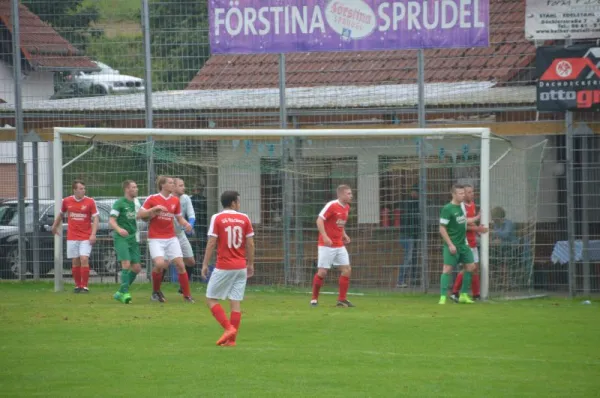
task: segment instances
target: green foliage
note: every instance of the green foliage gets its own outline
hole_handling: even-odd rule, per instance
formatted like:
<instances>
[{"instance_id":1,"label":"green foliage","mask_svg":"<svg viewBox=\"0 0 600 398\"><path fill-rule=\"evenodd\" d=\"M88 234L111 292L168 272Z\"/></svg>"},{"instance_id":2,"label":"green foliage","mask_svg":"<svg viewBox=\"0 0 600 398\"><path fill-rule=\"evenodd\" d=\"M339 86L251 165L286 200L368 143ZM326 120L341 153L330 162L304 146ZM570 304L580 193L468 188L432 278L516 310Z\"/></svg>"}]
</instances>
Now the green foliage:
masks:
<instances>
[{"instance_id":1,"label":"green foliage","mask_svg":"<svg viewBox=\"0 0 600 398\"><path fill-rule=\"evenodd\" d=\"M96 4L85 0L69 0L51 1L29 0L21 0L22 4L28 7L30 11L37 15L44 21L51 25L59 34L76 47L81 50L85 50L91 38L102 36L102 30L97 28L93 27L94 23L98 22L100 18L100 10Z\"/></svg>"},{"instance_id":2,"label":"green foliage","mask_svg":"<svg viewBox=\"0 0 600 398\"><path fill-rule=\"evenodd\" d=\"M159 91L184 89L204 64L210 55L208 32L208 14L206 1L188 0L173 0L168 2L154 1L150 2L150 22L153 63L153 69L156 73L153 82L153 90Z\"/></svg>"},{"instance_id":3,"label":"green foliage","mask_svg":"<svg viewBox=\"0 0 600 398\"><path fill-rule=\"evenodd\" d=\"M100 16L100 21L104 23L111 23L127 21L131 21L140 22L140 16L141 0L84 0L82 4L93 4L99 9L101 17Z\"/></svg>"},{"instance_id":4,"label":"green foliage","mask_svg":"<svg viewBox=\"0 0 600 398\"><path fill-rule=\"evenodd\" d=\"M111 66L116 69L122 74L144 78L144 65L143 44L141 36L130 36L120 35L112 38L104 36L96 38L90 41L88 48L88 55L93 58Z\"/></svg>"}]
</instances>

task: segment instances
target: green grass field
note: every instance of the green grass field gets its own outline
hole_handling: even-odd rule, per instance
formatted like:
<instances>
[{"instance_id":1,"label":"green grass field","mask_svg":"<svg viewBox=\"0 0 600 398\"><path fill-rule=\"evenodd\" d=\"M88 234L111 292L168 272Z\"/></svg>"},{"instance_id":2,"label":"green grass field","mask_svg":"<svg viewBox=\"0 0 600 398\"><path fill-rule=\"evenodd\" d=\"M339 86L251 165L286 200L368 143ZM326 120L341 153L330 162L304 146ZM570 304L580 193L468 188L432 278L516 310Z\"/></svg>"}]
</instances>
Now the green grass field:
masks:
<instances>
[{"instance_id":1,"label":"green grass field","mask_svg":"<svg viewBox=\"0 0 600 398\"><path fill-rule=\"evenodd\" d=\"M130 21L139 22L139 12L141 8L141 1L137 0L85 0L84 5L91 4L97 5L101 16L101 21L104 22Z\"/></svg>"},{"instance_id":2,"label":"green grass field","mask_svg":"<svg viewBox=\"0 0 600 398\"><path fill-rule=\"evenodd\" d=\"M351 298L358 307L349 309L334 308L335 296L324 295L318 308L308 307L308 295L290 291L252 291L247 294L237 347L218 347L214 345L222 330L203 303L187 305L180 301L173 285L166 286L164 291L170 301L165 305L149 302L149 285L133 285L134 304L124 305L110 299L115 287L93 285L91 294L54 293L49 283L2 283L0 287L0 322L2 326L0 396L97 397L369 397L409 396L414 397L597 397L600 386L600 301L585 306L576 301L557 299L439 306L435 296L365 295ZM202 286L194 285L196 299L203 298Z\"/></svg>"}]
</instances>

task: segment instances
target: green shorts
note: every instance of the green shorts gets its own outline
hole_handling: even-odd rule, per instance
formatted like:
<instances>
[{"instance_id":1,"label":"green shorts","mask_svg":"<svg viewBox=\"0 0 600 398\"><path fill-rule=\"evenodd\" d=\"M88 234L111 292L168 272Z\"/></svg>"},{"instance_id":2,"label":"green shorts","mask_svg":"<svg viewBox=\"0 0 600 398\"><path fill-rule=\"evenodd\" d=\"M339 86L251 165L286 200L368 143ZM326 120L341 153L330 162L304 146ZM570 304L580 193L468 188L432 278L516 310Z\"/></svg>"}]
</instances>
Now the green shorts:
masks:
<instances>
[{"instance_id":1,"label":"green shorts","mask_svg":"<svg viewBox=\"0 0 600 398\"><path fill-rule=\"evenodd\" d=\"M140 251L139 244L135 239L114 239L114 247L117 257L118 261L130 261L131 264L141 264L141 255Z\"/></svg>"},{"instance_id":2,"label":"green shorts","mask_svg":"<svg viewBox=\"0 0 600 398\"><path fill-rule=\"evenodd\" d=\"M471 248L466 244L461 245L457 245L456 248L457 249L456 254L452 254L447 246L443 244L443 265L456 266L461 263L465 265L474 263L474 257Z\"/></svg>"}]
</instances>

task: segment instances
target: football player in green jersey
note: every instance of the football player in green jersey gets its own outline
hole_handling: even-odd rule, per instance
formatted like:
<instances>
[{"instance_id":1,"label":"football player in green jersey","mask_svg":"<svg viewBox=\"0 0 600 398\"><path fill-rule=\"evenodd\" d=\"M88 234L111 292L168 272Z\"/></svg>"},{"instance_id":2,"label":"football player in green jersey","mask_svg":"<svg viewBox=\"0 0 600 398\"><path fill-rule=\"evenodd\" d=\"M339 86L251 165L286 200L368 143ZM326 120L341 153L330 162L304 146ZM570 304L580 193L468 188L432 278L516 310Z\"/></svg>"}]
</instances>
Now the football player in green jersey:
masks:
<instances>
[{"instance_id":1,"label":"football player in green jersey","mask_svg":"<svg viewBox=\"0 0 600 398\"><path fill-rule=\"evenodd\" d=\"M113 205L111 210L109 223L113 230L114 246L117 256L117 260L121 262L122 267L121 276L121 284L118 291L113 295L116 300L126 304L130 303L132 298L129 292L129 287L133 282L141 269L141 256L139 244L139 235L137 232L137 212L140 207L137 197L138 193L138 188L136 182L129 180L123 181L124 196L116 201Z\"/></svg>"},{"instance_id":2,"label":"football player in green jersey","mask_svg":"<svg viewBox=\"0 0 600 398\"><path fill-rule=\"evenodd\" d=\"M473 303L473 300L467 294L471 287L472 273L475 267L473 254L466 240L467 225L474 223L479 219L479 215L471 218L467 218L466 210L463 203L465 195L464 186L456 184L452 188L452 200L442 208L440 216L440 225L439 230L443 240L443 269L441 277L441 294L439 304L446 304L447 292L450 281L450 275L454 267L461 263L464 265L463 282L459 299L459 303Z\"/></svg>"}]
</instances>

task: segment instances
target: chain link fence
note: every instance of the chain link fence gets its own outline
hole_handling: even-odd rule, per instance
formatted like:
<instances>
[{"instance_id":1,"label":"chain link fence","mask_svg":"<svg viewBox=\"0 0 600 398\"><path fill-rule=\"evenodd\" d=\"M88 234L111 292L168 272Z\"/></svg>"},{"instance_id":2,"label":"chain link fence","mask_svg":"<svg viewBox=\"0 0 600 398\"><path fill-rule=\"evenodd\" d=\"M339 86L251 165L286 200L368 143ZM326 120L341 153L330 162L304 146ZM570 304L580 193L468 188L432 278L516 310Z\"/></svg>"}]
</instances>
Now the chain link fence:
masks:
<instances>
[{"instance_id":1,"label":"chain link fence","mask_svg":"<svg viewBox=\"0 0 600 398\"><path fill-rule=\"evenodd\" d=\"M185 160L201 155L210 160L216 143L179 142L175 151L165 142L150 173L146 163L137 164L140 151L134 152L136 162L123 163L121 172L98 176L80 167L101 155L110 160L110 148L89 138L76 137L64 153L63 170L52 170L52 132L54 127L177 128L357 128L415 127L419 124L418 50L341 53L298 53L285 55L210 55L207 2L187 0L149 0L146 13L140 0L105 0L21 1L19 8L20 60L21 73L17 80L21 91L24 149L22 187L25 203L25 229L18 229L18 165L15 127L18 123L15 89L11 0L0 0L0 117L2 122L0 149L0 230L1 278L49 278L53 273L53 245L47 217L53 214L53 176L61 171L66 179L88 177L88 192L102 204L119 195L118 183L134 174L140 182L141 197L151 192L150 176L166 171L188 178L188 193L204 197L206 218L218 209L219 168L195 165L204 171L196 173L167 157L180 150ZM490 127L494 134L508 139L514 149L525 151L545 141L535 181L520 172L510 176L514 185L537 193L535 202L527 204L536 211L526 219L530 228L516 233L529 236L529 243L522 243L515 256L522 259L525 247L532 262L526 273L527 283L514 290L561 294L587 294L600 291L600 116L595 112L573 114L573 124L567 125L564 113L537 113L535 103L535 45L523 37L525 2L518 0L490 1L490 46L486 48L423 50L425 121L427 127ZM398 203L405 200L422 173L412 158L381 157L377 161L377 221L355 227L358 239L377 237L394 267L405 258L405 249L400 243L401 225L396 224ZM324 201L330 199L336 184L357 181L360 166L350 153L340 153L308 166L316 176L309 188ZM260 164L259 192L264 230L281 218L283 181L281 160L264 157ZM108 227L90 262L99 281L115 281L118 267L111 251ZM468 169L429 171L430 189L425 196L429 203L443 201L447 184L435 184L439 180L468 180ZM270 247L272 278L265 278L263 283L288 283L279 279L280 228L258 242ZM396 273L380 277L370 274L367 286L381 289L422 290L420 283L399 281ZM506 201L492 199L492 207L504 207L506 219L520 223L524 216ZM440 155L440 146L432 148L432 159L451 162L463 156L459 149ZM510 291L511 272L501 272L506 262L494 259L505 294ZM425 244L434 250L438 236L432 229ZM202 229L194 238L200 255L204 242ZM440 269L432 253L429 269ZM24 259L19 257L18 242L24 242ZM283 107L280 87L286 87ZM314 239L309 226L305 237ZM358 191L358 202L367 193ZM25 275L18 275L22 262ZM433 225L437 215L429 215Z\"/></svg>"}]
</instances>

